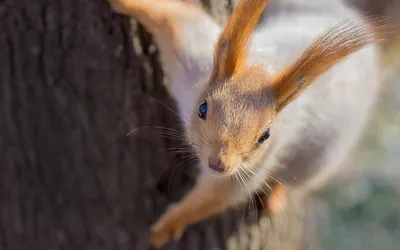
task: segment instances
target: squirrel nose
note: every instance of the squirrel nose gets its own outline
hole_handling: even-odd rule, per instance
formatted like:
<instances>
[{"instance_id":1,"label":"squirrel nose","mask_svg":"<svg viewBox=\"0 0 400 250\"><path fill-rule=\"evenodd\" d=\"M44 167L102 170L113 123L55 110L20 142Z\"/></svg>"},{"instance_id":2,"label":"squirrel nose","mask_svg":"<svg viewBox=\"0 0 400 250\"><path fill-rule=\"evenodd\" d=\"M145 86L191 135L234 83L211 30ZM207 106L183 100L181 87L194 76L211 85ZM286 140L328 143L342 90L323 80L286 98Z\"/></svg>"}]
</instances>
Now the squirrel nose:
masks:
<instances>
[{"instance_id":1,"label":"squirrel nose","mask_svg":"<svg viewBox=\"0 0 400 250\"><path fill-rule=\"evenodd\" d=\"M213 170L219 172L224 172L225 170L225 169L222 163L220 158L216 158L210 157L209 160L209 167Z\"/></svg>"}]
</instances>

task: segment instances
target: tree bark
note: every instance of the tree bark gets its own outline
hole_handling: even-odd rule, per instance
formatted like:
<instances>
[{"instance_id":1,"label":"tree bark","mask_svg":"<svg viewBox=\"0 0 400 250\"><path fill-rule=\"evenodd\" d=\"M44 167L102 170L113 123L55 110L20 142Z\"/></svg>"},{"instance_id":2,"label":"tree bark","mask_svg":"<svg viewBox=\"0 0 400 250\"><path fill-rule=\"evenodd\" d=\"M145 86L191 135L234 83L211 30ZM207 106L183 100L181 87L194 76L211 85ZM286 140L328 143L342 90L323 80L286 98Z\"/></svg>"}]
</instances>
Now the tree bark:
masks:
<instances>
[{"instance_id":1,"label":"tree bark","mask_svg":"<svg viewBox=\"0 0 400 250\"><path fill-rule=\"evenodd\" d=\"M141 127L153 125L181 130L178 117L166 107L176 108L163 86L163 72L158 60L158 53L150 35L139 25L125 17L114 14L103 0L52 1L2 0L0 4L0 202L0 250L23 250L27 249L56 250L149 249L148 229L170 202L180 199L191 186L195 177L194 163L185 161L185 154L175 155L163 149L181 147L181 142L165 138L159 129ZM255 209L244 208L228 212L187 228L181 242L169 244L165 249L294 249L300 240L303 212L302 206L290 206L285 214L271 220L256 220ZM233 0L203 0L204 4L219 21L223 22L233 7ZM135 134L127 135L133 128L140 128Z\"/></svg>"}]
</instances>

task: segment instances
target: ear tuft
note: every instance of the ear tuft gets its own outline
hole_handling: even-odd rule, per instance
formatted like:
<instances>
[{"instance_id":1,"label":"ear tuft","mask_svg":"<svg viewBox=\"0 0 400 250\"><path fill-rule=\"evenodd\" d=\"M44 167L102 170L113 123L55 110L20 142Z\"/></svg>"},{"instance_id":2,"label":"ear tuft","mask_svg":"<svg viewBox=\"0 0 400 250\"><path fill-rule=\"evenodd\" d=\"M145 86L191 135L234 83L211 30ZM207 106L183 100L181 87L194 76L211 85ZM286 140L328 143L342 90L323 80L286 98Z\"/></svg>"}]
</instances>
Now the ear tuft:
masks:
<instances>
[{"instance_id":1,"label":"ear tuft","mask_svg":"<svg viewBox=\"0 0 400 250\"><path fill-rule=\"evenodd\" d=\"M247 45L251 35L259 20L263 12L268 0L241 0L234 9L232 14L228 20L227 24L221 35L216 45L214 52L214 69L210 80L212 80L229 78L235 74L239 73L245 67L247 54Z\"/></svg>"},{"instance_id":2,"label":"ear tuft","mask_svg":"<svg viewBox=\"0 0 400 250\"><path fill-rule=\"evenodd\" d=\"M278 75L273 84L275 88L277 103L277 108L278 112L289 103L298 97L300 93L313 83L315 79L349 55L369 44L382 41L390 32L390 27L384 19L374 18L366 22L362 22L358 23L349 21L343 21L315 40L309 47L293 64Z\"/></svg>"}]
</instances>

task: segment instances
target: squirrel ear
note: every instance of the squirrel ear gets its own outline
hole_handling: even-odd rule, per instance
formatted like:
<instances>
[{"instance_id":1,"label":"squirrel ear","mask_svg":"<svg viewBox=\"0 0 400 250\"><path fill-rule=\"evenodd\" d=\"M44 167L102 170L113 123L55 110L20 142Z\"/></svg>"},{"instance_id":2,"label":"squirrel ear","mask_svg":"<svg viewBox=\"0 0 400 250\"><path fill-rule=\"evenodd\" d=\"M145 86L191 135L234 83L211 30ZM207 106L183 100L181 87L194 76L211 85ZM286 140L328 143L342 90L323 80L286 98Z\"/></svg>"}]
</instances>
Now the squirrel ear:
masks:
<instances>
[{"instance_id":1,"label":"squirrel ear","mask_svg":"<svg viewBox=\"0 0 400 250\"><path fill-rule=\"evenodd\" d=\"M335 26L326 33L314 41L312 44L293 64L278 75L273 82L277 103L276 107L278 113L288 104L297 98L301 92L309 86L322 74L349 55L367 45L374 42L380 41L387 27L381 23L376 23L374 32L369 22L359 23L358 24L348 21L344 21ZM383 21L375 18L373 21Z\"/></svg>"},{"instance_id":2,"label":"squirrel ear","mask_svg":"<svg viewBox=\"0 0 400 250\"><path fill-rule=\"evenodd\" d=\"M229 78L242 70L245 66L247 54L247 44L253 31L257 24L259 19L263 12L268 0L241 0L237 5L229 18L226 26L219 38L219 39L214 50L214 68L211 76L211 80Z\"/></svg>"}]
</instances>

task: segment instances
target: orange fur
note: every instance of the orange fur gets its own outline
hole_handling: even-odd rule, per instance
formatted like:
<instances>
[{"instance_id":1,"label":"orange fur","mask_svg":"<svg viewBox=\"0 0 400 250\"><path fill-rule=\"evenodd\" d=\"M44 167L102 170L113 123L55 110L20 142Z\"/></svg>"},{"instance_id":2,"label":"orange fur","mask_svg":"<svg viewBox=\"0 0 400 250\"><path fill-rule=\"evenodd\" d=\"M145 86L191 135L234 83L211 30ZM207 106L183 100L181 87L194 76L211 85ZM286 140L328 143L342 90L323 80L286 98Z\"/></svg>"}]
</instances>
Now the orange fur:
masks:
<instances>
[{"instance_id":1,"label":"orange fur","mask_svg":"<svg viewBox=\"0 0 400 250\"><path fill-rule=\"evenodd\" d=\"M152 243L154 247L158 248L162 246L171 239L178 240L180 239L186 226L199 221L203 219L219 213L223 211L229 207L229 198L233 189L234 182L230 179L222 179L210 178L204 180L196 185L194 189L188 194L176 205L174 205L164 213L162 217L151 227Z\"/></svg>"},{"instance_id":2,"label":"orange fur","mask_svg":"<svg viewBox=\"0 0 400 250\"><path fill-rule=\"evenodd\" d=\"M270 183L271 189L268 195L264 197L262 201L263 203L263 207L261 211L261 215L266 216L274 215L278 214L286 208L287 204L287 191L286 187L280 184L273 181L268 182Z\"/></svg>"},{"instance_id":3,"label":"orange fur","mask_svg":"<svg viewBox=\"0 0 400 250\"><path fill-rule=\"evenodd\" d=\"M231 15L224 30L221 35L215 48L214 61L214 71L211 78L213 80L220 78L224 79L229 78L233 75L236 74L245 67L247 52L247 44L252 33L259 20L268 1L269 0L248 0L244 1L240 1Z\"/></svg>"},{"instance_id":4,"label":"orange fur","mask_svg":"<svg viewBox=\"0 0 400 250\"><path fill-rule=\"evenodd\" d=\"M300 93L313 83L315 79L345 58L349 55L369 44L384 39L385 32L389 30L387 25L375 25L375 32L372 32L369 25L365 23L342 22L317 39L309 47L293 64L278 75L273 82L275 87L277 102L277 112L281 111L286 105L298 97Z\"/></svg>"},{"instance_id":5,"label":"orange fur","mask_svg":"<svg viewBox=\"0 0 400 250\"><path fill-rule=\"evenodd\" d=\"M182 24L193 22L202 18L206 15L205 11L195 5L192 0L188 1L174 0L107 0L115 12L133 17L143 25L154 36L161 52L161 59L164 65L178 65L181 63L178 57L180 50L184 45L182 40L185 35L183 32Z\"/></svg>"}]
</instances>

